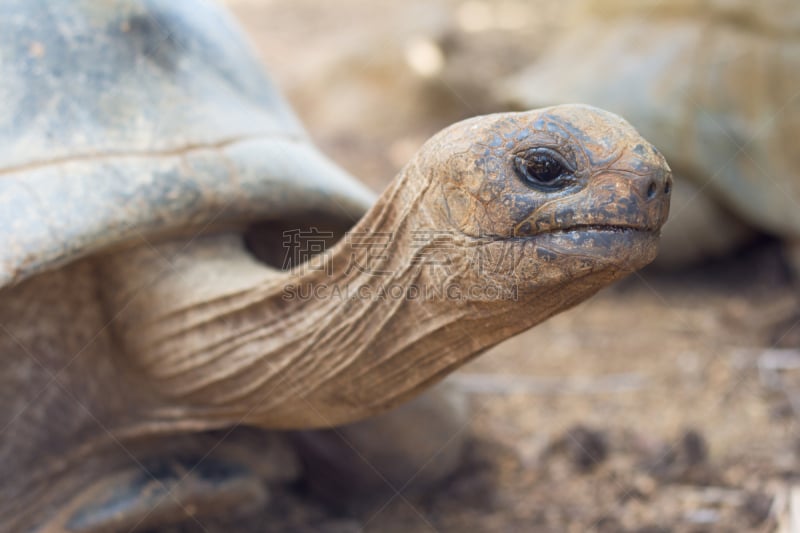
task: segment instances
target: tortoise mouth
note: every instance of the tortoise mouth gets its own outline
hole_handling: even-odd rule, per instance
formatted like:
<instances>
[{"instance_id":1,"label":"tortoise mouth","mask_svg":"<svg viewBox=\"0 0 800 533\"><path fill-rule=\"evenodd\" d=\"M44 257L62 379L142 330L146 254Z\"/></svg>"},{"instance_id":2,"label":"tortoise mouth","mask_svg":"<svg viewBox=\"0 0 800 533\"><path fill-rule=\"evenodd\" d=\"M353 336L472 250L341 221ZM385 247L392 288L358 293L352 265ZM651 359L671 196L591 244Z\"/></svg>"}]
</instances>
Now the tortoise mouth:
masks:
<instances>
[{"instance_id":1,"label":"tortoise mouth","mask_svg":"<svg viewBox=\"0 0 800 533\"><path fill-rule=\"evenodd\" d=\"M636 270L644 266L653 260L657 251L660 234L660 229L639 225L613 224L577 224L561 228L553 228L525 238L534 242L536 246L544 248L555 254L562 254L566 257L592 258L600 264L606 264L629 271Z\"/></svg>"},{"instance_id":2,"label":"tortoise mouth","mask_svg":"<svg viewBox=\"0 0 800 533\"><path fill-rule=\"evenodd\" d=\"M566 233L589 232L620 233L649 232L654 231L648 228L617 224L579 224L562 228L555 228L548 230L542 233L553 234Z\"/></svg>"},{"instance_id":3,"label":"tortoise mouth","mask_svg":"<svg viewBox=\"0 0 800 533\"><path fill-rule=\"evenodd\" d=\"M530 228L525 228L517 231L515 236L520 237L534 237L546 235L590 234L591 233L614 234L627 234L631 235L636 233L649 234L657 233L659 229L644 226L621 223L580 223L562 227L555 227L537 231L530 231Z\"/></svg>"}]
</instances>

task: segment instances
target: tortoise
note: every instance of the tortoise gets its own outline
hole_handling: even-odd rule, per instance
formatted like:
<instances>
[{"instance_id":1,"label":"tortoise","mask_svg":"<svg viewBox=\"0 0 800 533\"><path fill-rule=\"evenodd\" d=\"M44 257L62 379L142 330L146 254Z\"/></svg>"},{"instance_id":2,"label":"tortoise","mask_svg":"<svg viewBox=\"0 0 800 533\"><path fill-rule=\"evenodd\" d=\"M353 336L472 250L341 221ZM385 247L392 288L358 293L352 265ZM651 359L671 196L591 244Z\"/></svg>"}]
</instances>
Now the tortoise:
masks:
<instances>
[{"instance_id":1,"label":"tortoise","mask_svg":"<svg viewBox=\"0 0 800 533\"><path fill-rule=\"evenodd\" d=\"M134 531L228 513L264 500L265 464L284 462L266 438L265 430L325 428L369 418L411 399L490 346L576 304L652 260L669 207L670 171L663 157L622 118L591 106L571 105L477 117L452 125L430 139L378 198L316 149L262 68L238 26L222 8L204 1L130 0L90 1L7 0L0 5L0 243L0 465L0 529L10 531ZM295 236L315 237L296 246Z\"/></svg>"},{"instance_id":2,"label":"tortoise","mask_svg":"<svg viewBox=\"0 0 800 533\"><path fill-rule=\"evenodd\" d=\"M570 28L554 38L531 65L499 84L498 96L518 107L552 105L561 102L580 101L621 114L665 154L676 176L672 218L664 229L657 265L672 269L728 255L760 233L775 235L795 250L800 236L800 154L794 141L800 122L800 10L793 0L771 0L756 3L743 0L661 2L657 0L582 0Z\"/></svg>"}]
</instances>

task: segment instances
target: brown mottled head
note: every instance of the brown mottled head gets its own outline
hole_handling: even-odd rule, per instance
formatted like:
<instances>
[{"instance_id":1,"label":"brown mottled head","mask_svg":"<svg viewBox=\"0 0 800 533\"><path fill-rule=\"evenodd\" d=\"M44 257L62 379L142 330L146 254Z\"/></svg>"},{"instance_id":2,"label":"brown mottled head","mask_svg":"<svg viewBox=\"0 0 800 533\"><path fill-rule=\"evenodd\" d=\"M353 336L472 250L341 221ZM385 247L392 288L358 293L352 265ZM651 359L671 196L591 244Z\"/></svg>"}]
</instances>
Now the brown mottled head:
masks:
<instances>
[{"instance_id":1,"label":"brown mottled head","mask_svg":"<svg viewBox=\"0 0 800 533\"><path fill-rule=\"evenodd\" d=\"M498 114L474 118L452 126L430 140L418 156L417 167L428 184L423 202L431 213L431 224L441 230L445 225L474 246L462 246L468 262L479 266L481 281L493 278L506 285L511 275L521 288L527 285L560 284L600 271L616 277L644 266L655 258L660 229L668 215L671 184L671 171L661 154L625 121L612 113L584 105L565 105L521 113Z\"/></svg>"}]
</instances>

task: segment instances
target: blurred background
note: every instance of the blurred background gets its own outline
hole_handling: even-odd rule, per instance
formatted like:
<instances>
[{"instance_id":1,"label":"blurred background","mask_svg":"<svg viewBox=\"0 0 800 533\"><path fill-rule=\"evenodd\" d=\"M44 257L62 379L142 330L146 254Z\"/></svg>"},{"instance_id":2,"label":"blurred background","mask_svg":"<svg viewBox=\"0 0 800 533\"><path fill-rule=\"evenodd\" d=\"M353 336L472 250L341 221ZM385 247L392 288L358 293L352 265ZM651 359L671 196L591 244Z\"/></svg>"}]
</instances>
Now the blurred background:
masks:
<instances>
[{"instance_id":1,"label":"blurred background","mask_svg":"<svg viewBox=\"0 0 800 533\"><path fill-rule=\"evenodd\" d=\"M756 226L757 213L738 226L735 203L724 202L718 217L696 221L698 232L734 234L737 245L723 246L709 259L638 273L587 302L495 348L459 372L454 381L469 392L475 415L468 429L470 440L463 468L437 494L407 495L352 518L335 519L342 531L540 531L777 531L786 526L800 464L794 373L800 372L798 302L787 251L788 233ZM401 2L366 0L225 0L249 34L265 64L323 152L379 192L428 137L450 123L469 116L525 106L524 98L509 98L509 86L549 61L548 79L567 97L610 82L602 73L625 67L630 80L649 80L646 104L670 117L709 117L710 130L675 131L673 137L690 135L700 152L718 140L744 133L738 148L752 147L753 162L788 160L767 169L796 208L793 185L800 181L797 166L798 84L800 27L796 0L749 3L732 1L630 2L604 2L528 0L408 0ZM741 156L692 189L725 196L727 176L735 175ZM702 77L710 68L696 68L700 57L716 65L754 56L753 68ZM622 40L613 46L601 42L628 31L615 23L622 12L645 44ZM571 48L588 62L577 67L558 47L576 35L592 36ZM677 88L697 96L694 108L670 98L669 84L676 80ZM673 202L673 214L703 199L692 191ZM657 62L650 70L636 70L642 59L624 57L637 50ZM702 173L704 166L681 160L675 173ZM699 94L679 83L707 83ZM756 137L774 140L762 150Z\"/></svg>"}]
</instances>

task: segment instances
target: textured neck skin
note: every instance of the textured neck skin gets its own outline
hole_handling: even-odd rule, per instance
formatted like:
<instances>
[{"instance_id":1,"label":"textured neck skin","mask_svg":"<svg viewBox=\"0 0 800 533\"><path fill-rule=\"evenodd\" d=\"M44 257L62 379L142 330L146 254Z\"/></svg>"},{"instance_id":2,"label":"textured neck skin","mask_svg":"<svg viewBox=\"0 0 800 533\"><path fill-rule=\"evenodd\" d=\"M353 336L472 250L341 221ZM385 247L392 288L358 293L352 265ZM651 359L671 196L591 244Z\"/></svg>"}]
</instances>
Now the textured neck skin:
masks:
<instances>
[{"instance_id":1,"label":"textured neck skin","mask_svg":"<svg viewBox=\"0 0 800 533\"><path fill-rule=\"evenodd\" d=\"M192 246L145 247L115 256L106 265L108 278L132 288L146 286L134 296L108 299L120 314L115 323L130 334L123 337L122 364L135 366L131 374L144 378L140 388L162 399L153 410L156 419L170 426L214 427L240 421L272 428L301 428L336 425L368 416L397 404L490 347L587 298L606 285L628 273L626 269L610 269L554 284L516 286L517 279L485 292L480 277L468 278L463 273L474 271L473 259L461 253L463 247L485 247L483 268L493 270L499 262L515 261L513 254L491 251L491 245L469 237L426 230L419 199L399 178L372 211L328 255L332 270L301 268L287 274L267 270L254 262L233 273L227 270L235 253L250 261L236 236L199 238ZM359 246L358 234L387 234L387 248ZM232 275L244 283L258 279L251 287L230 292L227 281ZM213 256L226 258L221 272L204 260ZM397 292L412 285L419 288L416 299ZM466 294L472 285L479 300L470 302ZM412 260L411 248L419 248L418 257L429 259ZM147 272L151 279L141 280L141 272ZM197 301L181 299L191 293ZM164 266L167 257L175 268ZM114 294L130 294L116 288ZM456 273L460 282L451 284Z\"/></svg>"},{"instance_id":2,"label":"textured neck skin","mask_svg":"<svg viewBox=\"0 0 800 533\"><path fill-rule=\"evenodd\" d=\"M591 296L601 288L651 261L668 208L669 171L660 155L619 118L589 108L565 107L534 113L482 117L453 126L430 140L365 216L324 258L323 268L300 267L283 274L258 263L243 248L237 235L207 236L185 243L146 245L100 259L106 307L120 345L118 364L142 396L139 419L166 429L219 427L242 422L271 428L304 428L335 425L365 417L397 404L490 347ZM564 190L540 190L521 183L511 164L540 146L560 153L573 174ZM413 286L419 291L414 299L402 293Z\"/></svg>"},{"instance_id":3,"label":"textured neck skin","mask_svg":"<svg viewBox=\"0 0 800 533\"><path fill-rule=\"evenodd\" d=\"M466 237L435 230L434 220L421 207L425 186L413 186L404 175L398 178L378 203L325 257L325 261L284 273L266 269L248 256L236 235L202 237L189 245L143 246L109 258L101 265L109 281L105 299L122 335L121 364L143 379L140 389L163 399L155 405L155 419L210 427L241 421L268 427L309 427L339 424L387 409L493 344L531 326L555 311L539 305L536 313L508 319L524 303L507 299L477 306L449 288L452 274L472 268L459 247ZM419 290L415 295L405 292L412 286ZM231 286L230 279L238 280L240 287ZM369 244L367 234L377 241Z\"/></svg>"}]
</instances>

